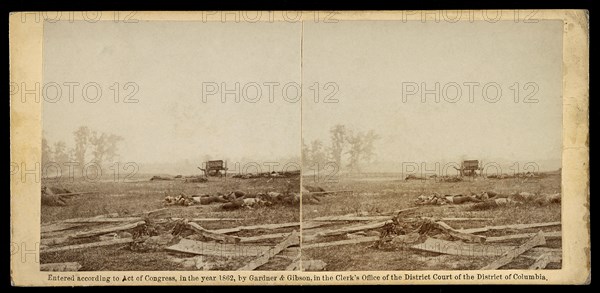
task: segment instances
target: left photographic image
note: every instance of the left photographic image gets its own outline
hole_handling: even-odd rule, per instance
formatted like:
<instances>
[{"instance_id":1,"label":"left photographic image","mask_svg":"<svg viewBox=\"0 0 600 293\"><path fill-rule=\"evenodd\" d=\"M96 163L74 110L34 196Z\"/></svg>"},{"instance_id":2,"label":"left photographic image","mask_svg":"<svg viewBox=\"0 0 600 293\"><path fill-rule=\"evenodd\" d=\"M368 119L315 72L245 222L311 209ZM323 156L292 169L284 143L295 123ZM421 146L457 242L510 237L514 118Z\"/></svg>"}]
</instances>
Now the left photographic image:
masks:
<instances>
[{"instance_id":1,"label":"left photographic image","mask_svg":"<svg viewBox=\"0 0 600 293\"><path fill-rule=\"evenodd\" d=\"M160 21L117 22L107 21L60 21L43 23L43 83L24 85L28 91L42 93L42 149L40 271L272 271L299 270L300 254L301 37L302 23L280 22L246 23L242 22Z\"/></svg>"}]
</instances>

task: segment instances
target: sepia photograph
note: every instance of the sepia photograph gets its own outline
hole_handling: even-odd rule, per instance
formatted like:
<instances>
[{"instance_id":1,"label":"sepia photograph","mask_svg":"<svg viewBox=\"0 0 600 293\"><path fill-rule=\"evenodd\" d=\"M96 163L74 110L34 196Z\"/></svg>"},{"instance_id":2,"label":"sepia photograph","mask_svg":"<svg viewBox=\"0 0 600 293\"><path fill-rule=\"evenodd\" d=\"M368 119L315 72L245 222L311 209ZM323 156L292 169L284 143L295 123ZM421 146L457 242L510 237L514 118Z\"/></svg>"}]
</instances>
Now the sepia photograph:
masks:
<instances>
[{"instance_id":1,"label":"sepia photograph","mask_svg":"<svg viewBox=\"0 0 600 293\"><path fill-rule=\"evenodd\" d=\"M310 11L39 11L10 13L11 253L11 283L15 286L210 285L498 284L586 284L591 282L589 187L589 16L588 10L512 10Z\"/></svg>"},{"instance_id":2,"label":"sepia photograph","mask_svg":"<svg viewBox=\"0 0 600 293\"><path fill-rule=\"evenodd\" d=\"M303 82L331 89L317 97L305 92L302 112L303 220L302 259L318 259L331 271L554 269L561 268L562 32L562 22L516 23L512 22L434 23L391 21L349 21L332 24L305 24L303 47Z\"/></svg>"},{"instance_id":3,"label":"sepia photograph","mask_svg":"<svg viewBox=\"0 0 600 293\"><path fill-rule=\"evenodd\" d=\"M299 258L300 202L300 106L292 90L300 83L300 55L301 25L288 23L237 24L190 22L91 23L64 21L44 24L43 100L40 270L114 271L225 270L276 270L297 269L292 261ZM285 87L291 88L287 96L281 96Z\"/></svg>"}]
</instances>

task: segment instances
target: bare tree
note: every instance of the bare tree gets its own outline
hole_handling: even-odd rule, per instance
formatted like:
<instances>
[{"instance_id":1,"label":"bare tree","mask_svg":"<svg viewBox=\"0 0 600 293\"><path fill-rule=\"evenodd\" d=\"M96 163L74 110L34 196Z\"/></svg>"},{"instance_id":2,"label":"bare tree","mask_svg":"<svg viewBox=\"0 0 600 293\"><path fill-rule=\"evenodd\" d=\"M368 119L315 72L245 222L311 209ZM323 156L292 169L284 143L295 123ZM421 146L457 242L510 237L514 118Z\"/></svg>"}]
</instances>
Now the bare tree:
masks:
<instances>
[{"instance_id":1,"label":"bare tree","mask_svg":"<svg viewBox=\"0 0 600 293\"><path fill-rule=\"evenodd\" d=\"M62 167L62 163L63 164L67 162L71 159L68 153L67 147L65 143L66 142L61 141L54 143L54 145L53 160Z\"/></svg>"},{"instance_id":2,"label":"bare tree","mask_svg":"<svg viewBox=\"0 0 600 293\"><path fill-rule=\"evenodd\" d=\"M317 139L318 140L313 140L311 143L311 148L310 150L311 154L311 158L312 164L318 164L317 168L323 168L322 166L326 163L327 159L327 155L323 142Z\"/></svg>"},{"instance_id":3,"label":"bare tree","mask_svg":"<svg viewBox=\"0 0 600 293\"><path fill-rule=\"evenodd\" d=\"M330 129L331 145L330 150L330 154L333 161L337 166L340 170L342 166L342 156L346 141L346 133L347 131L345 125L337 124Z\"/></svg>"},{"instance_id":4,"label":"bare tree","mask_svg":"<svg viewBox=\"0 0 600 293\"><path fill-rule=\"evenodd\" d=\"M74 133L75 144L74 153L74 159L78 164L81 169L86 163L86 154L91 133L89 128L84 126L80 126Z\"/></svg>"},{"instance_id":5,"label":"bare tree","mask_svg":"<svg viewBox=\"0 0 600 293\"><path fill-rule=\"evenodd\" d=\"M112 134L103 133L99 133L93 130L89 140L92 147L93 161L99 164L103 164L107 161L113 161L117 155L118 149L118 142L122 140L122 137Z\"/></svg>"},{"instance_id":6,"label":"bare tree","mask_svg":"<svg viewBox=\"0 0 600 293\"><path fill-rule=\"evenodd\" d=\"M346 152L349 156L349 160L347 166L350 172L360 172L360 165L359 167L361 152L362 154L363 136L360 132L355 133L351 130L347 132L345 137L348 144L349 148Z\"/></svg>"},{"instance_id":7,"label":"bare tree","mask_svg":"<svg viewBox=\"0 0 600 293\"><path fill-rule=\"evenodd\" d=\"M374 143L379 137L372 129L366 133L360 132L348 131L346 135L346 140L350 148L345 152L349 155L348 169L349 167L350 172L361 172L361 163L371 161L374 156Z\"/></svg>"},{"instance_id":8,"label":"bare tree","mask_svg":"<svg viewBox=\"0 0 600 293\"><path fill-rule=\"evenodd\" d=\"M93 161L99 164L102 164L104 157L106 153L106 135L103 133L99 134L95 131L92 131L90 136L89 141L92 147L92 149Z\"/></svg>"},{"instance_id":9,"label":"bare tree","mask_svg":"<svg viewBox=\"0 0 600 293\"><path fill-rule=\"evenodd\" d=\"M105 156L106 160L111 161L113 161L118 155L118 143L124 139L120 136L112 134L108 134L105 143L106 144L105 151Z\"/></svg>"},{"instance_id":10,"label":"bare tree","mask_svg":"<svg viewBox=\"0 0 600 293\"><path fill-rule=\"evenodd\" d=\"M374 149L375 151L374 143L381 137L377 134L376 134L374 130L370 130L364 135L363 142L362 150L363 154L362 155L366 163L367 162L371 162L375 155Z\"/></svg>"}]
</instances>

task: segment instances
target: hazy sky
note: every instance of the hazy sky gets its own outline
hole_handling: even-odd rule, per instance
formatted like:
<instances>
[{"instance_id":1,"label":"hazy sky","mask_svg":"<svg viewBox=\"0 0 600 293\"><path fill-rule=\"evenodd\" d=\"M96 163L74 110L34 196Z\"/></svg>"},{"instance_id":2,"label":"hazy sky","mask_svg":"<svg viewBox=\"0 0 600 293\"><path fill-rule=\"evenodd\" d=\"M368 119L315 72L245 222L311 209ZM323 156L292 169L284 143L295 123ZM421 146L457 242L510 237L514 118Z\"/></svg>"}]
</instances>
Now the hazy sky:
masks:
<instances>
[{"instance_id":1,"label":"hazy sky","mask_svg":"<svg viewBox=\"0 0 600 293\"><path fill-rule=\"evenodd\" d=\"M333 82L339 85L338 103L316 103L309 99L303 99L303 133L305 140L319 139L329 141L329 127L337 123L349 125L358 130L374 129L381 137L377 146L378 160L405 161L459 160L463 157L490 160L499 158L511 160L561 160L562 130L562 21L544 21L534 24L516 24L512 22L438 23L379 21L355 21L332 24L304 23L303 76L305 84ZM440 83L439 104L434 101L435 94L428 95L425 103L421 102L420 91L403 102L403 83L425 83L428 89L435 89L435 82ZM501 99L495 103L486 102L481 94L483 86L494 81L502 90ZM444 86L452 82L458 83L462 91L461 99L455 103L446 102L441 92ZM522 101L534 88L523 89L527 82L533 82L539 86L534 96L540 102L527 104ZM474 90L474 103L469 102L469 92L465 82L479 82L480 86ZM521 83L520 101L515 103L511 87L516 82ZM450 100L457 96L456 87L447 87L447 96ZM495 87L488 87L488 99L496 97Z\"/></svg>"},{"instance_id":2,"label":"hazy sky","mask_svg":"<svg viewBox=\"0 0 600 293\"><path fill-rule=\"evenodd\" d=\"M562 21L542 21L538 23L488 22L467 23L378 21L356 21L332 23L218 23L184 22L94 23L66 22L44 24L44 84L55 82L62 85L62 99L57 103L45 103L43 110L44 135L51 141L63 140L71 144L73 131L82 124L99 131L114 133L125 137L120 150L122 160L144 162L172 162L206 155L255 158L259 160L300 155L300 138L329 140L329 128L338 122L360 130L374 129L381 137L376 146L379 160L406 161L456 160L464 156L483 159L561 160L562 98ZM261 89L261 101L235 103L232 96L223 104L219 92L202 102L202 88L207 82L224 83L230 89L240 82L240 89L255 81ZM403 84L408 82L433 89L436 82L440 84L439 103L430 94L424 104L420 100L420 91L403 102ZM304 97L302 104L284 101L281 87L292 82L303 83ZM322 86L329 82L335 83L339 90L334 97L340 102L327 104L313 101L315 81L319 83L321 99L333 90ZM83 85L95 81L103 90L98 103L85 102L81 93ZM483 100L482 87L493 82L503 90L499 102L493 103ZM444 85L457 83L462 91L459 102L449 103L441 97ZM533 88L523 89L528 82L537 84L536 103L527 104L522 101ZM123 98L134 89L122 87L129 82L135 83L139 89L133 97L138 103L122 103ZM78 82L74 103L69 103L66 82ZM472 104L468 100L468 82L478 82ZM268 101L268 88L264 83L275 83L273 104ZM120 102L113 101L115 81L120 85ZM514 102L514 82L520 85L519 103ZM456 96L456 88L448 88L448 97ZM489 97L496 96L495 87L488 88ZM95 97L95 89L90 87L87 96ZM255 88L248 87L250 96L256 95ZM293 98L296 90L292 87L287 94Z\"/></svg>"},{"instance_id":3,"label":"hazy sky","mask_svg":"<svg viewBox=\"0 0 600 293\"><path fill-rule=\"evenodd\" d=\"M141 162L170 162L206 156L216 159L225 155L229 158L247 157L261 160L290 156L300 156L300 103L283 102L281 86L274 88L274 103L268 102L268 88L263 86L265 82L285 84L292 82L300 83L301 24L285 23L249 23L155 22L123 23L102 22L94 23L66 22L46 23L44 29L44 84L51 83L78 82L82 85L75 89L75 103L68 103L68 88L63 86L62 98L57 104L45 103L43 111L44 134L51 141L63 140L71 143L73 131L82 124L99 131L114 133L124 137L120 150L122 160ZM261 99L256 103L244 102L236 103L233 95L229 95L226 103L222 103L220 93L207 97L206 104L201 100L204 82L215 82L220 89L223 81L228 89L235 89L235 82L240 83L240 98L243 86L255 82L261 86ZM127 82L135 82L140 90L132 97L140 101L130 104L114 102L114 89L109 88L116 82L120 82L122 99L135 88L122 89ZM103 90L100 102L86 103L82 95L83 85L95 81ZM251 99L257 96L257 87L247 86L247 96ZM88 87L88 97L95 97L95 87ZM294 98L294 88L288 90L290 99Z\"/></svg>"}]
</instances>

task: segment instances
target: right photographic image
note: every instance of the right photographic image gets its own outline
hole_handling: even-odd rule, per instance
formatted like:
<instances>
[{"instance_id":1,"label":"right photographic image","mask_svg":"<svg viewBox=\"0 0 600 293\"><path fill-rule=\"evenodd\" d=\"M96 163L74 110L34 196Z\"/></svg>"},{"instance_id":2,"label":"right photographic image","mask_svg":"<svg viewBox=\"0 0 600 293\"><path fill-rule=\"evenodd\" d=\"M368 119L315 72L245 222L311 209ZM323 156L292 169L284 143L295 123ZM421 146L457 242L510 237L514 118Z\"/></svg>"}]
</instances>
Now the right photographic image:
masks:
<instances>
[{"instance_id":1,"label":"right photographic image","mask_svg":"<svg viewBox=\"0 0 600 293\"><path fill-rule=\"evenodd\" d=\"M301 241L302 271L382 271L529 270L550 269L562 269L561 183L563 128L563 21L541 20L536 22L490 21L434 22L390 20L372 21L340 21L333 23L304 21L302 29L302 111Z\"/></svg>"}]
</instances>

